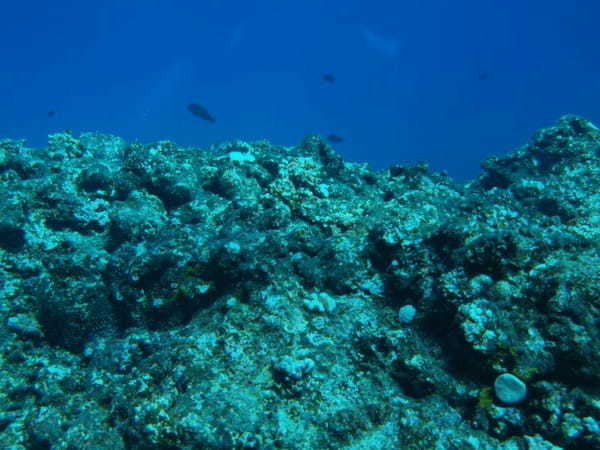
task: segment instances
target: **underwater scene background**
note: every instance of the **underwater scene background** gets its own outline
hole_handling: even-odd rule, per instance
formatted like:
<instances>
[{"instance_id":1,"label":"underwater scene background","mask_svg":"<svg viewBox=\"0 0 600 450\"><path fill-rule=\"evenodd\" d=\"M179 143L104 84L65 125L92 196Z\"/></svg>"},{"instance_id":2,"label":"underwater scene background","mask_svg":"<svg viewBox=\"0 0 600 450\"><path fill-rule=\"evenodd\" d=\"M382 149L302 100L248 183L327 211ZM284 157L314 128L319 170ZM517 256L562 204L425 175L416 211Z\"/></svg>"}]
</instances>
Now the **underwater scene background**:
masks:
<instances>
[{"instance_id":1,"label":"underwater scene background","mask_svg":"<svg viewBox=\"0 0 600 450\"><path fill-rule=\"evenodd\" d=\"M478 173L480 160L487 154L503 154L524 143L534 130L550 125L565 113L576 113L598 122L600 64L596 42L600 4L592 0L561 1L555 0L488 2L469 0L382 1L378 0L216 2L141 0L92 2L39 0L6 5L4 23L0 31L1 66L0 77L0 137L25 138L33 145L44 145L49 133L69 129L75 132L99 131L145 142L167 138L181 145L204 146L233 139L268 139L277 145L296 145L307 133L334 134L345 139L335 147L349 161L368 162L378 169L394 164L427 161L434 170L447 170L458 181L465 181ZM190 103L201 104L217 118L214 124L198 122L185 108ZM334 74L335 83L323 81L323 74Z\"/></svg>"},{"instance_id":2,"label":"underwater scene background","mask_svg":"<svg viewBox=\"0 0 600 450\"><path fill-rule=\"evenodd\" d=\"M299 2L35 2L6 5L0 30L0 429L0 449L169 449L501 449L505 450L600 449L600 150L597 28L600 6L592 1L548 2L320 2Z\"/></svg>"}]
</instances>

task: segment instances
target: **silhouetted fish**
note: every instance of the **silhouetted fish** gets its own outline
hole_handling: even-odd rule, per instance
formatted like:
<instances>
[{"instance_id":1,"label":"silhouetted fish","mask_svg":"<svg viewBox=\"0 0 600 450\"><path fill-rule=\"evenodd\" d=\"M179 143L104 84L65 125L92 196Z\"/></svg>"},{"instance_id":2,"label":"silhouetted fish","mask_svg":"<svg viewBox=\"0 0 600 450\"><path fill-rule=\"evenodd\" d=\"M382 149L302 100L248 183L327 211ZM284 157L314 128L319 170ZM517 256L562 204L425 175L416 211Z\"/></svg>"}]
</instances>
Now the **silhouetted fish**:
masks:
<instances>
[{"instance_id":1,"label":"silhouetted fish","mask_svg":"<svg viewBox=\"0 0 600 450\"><path fill-rule=\"evenodd\" d=\"M343 138L339 136L334 134L329 134L326 139L330 142L335 143L339 143L344 142L344 140Z\"/></svg>"},{"instance_id":2,"label":"silhouetted fish","mask_svg":"<svg viewBox=\"0 0 600 450\"><path fill-rule=\"evenodd\" d=\"M198 104L192 103L187 105L187 108L189 112L195 116L212 123L215 123L216 121L212 115L202 106Z\"/></svg>"},{"instance_id":3,"label":"silhouetted fish","mask_svg":"<svg viewBox=\"0 0 600 450\"><path fill-rule=\"evenodd\" d=\"M330 73L327 73L322 75L323 80L329 83L334 83L335 81L335 77L334 75Z\"/></svg>"},{"instance_id":4,"label":"silhouetted fish","mask_svg":"<svg viewBox=\"0 0 600 450\"><path fill-rule=\"evenodd\" d=\"M49 117L53 117L55 116L55 112L54 110L50 110L49 112L48 110L47 116Z\"/></svg>"}]
</instances>

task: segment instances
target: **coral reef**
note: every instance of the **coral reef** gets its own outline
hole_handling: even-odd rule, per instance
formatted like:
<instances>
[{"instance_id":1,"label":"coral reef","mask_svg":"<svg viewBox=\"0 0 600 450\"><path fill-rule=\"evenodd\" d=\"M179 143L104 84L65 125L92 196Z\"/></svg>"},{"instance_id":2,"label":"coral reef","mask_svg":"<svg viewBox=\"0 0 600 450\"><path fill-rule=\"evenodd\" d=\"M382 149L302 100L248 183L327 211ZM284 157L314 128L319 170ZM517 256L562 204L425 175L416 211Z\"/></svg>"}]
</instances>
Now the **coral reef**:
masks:
<instances>
[{"instance_id":1,"label":"coral reef","mask_svg":"<svg viewBox=\"0 0 600 450\"><path fill-rule=\"evenodd\" d=\"M22 141L0 140L0 294L0 448L157 449L415 449L438 448L485 449L600 448L600 251L600 131L584 119L568 115L511 154L484 160L482 175L463 186L421 165L373 171L367 165L344 162L320 137L309 136L296 148L235 141L207 149L181 148L167 141L144 145L98 134L52 134L47 148L31 149Z\"/></svg>"}]
</instances>

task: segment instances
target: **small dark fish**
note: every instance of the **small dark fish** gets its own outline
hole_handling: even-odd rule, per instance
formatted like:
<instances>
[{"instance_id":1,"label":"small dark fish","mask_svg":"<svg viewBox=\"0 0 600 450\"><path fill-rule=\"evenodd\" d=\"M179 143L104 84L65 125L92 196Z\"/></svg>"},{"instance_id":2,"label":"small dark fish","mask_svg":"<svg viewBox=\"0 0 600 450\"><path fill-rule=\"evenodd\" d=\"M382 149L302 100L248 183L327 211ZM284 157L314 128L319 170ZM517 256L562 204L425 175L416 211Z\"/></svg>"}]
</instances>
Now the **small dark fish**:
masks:
<instances>
[{"instance_id":1,"label":"small dark fish","mask_svg":"<svg viewBox=\"0 0 600 450\"><path fill-rule=\"evenodd\" d=\"M344 139L341 137L335 134L329 134L326 139L330 142L333 143L339 143L344 142Z\"/></svg>"},{"instance_id":2,"label":"small dark fish","mask_svg":"<svg viewBox=\"0 0 600 450\"><path fill-rule=\"evenodd\" d=\"M335 83L335 77L334 75L330 73L327 73L322 75L323 80L329 83Z\"/></svg>"},{"instance_id":3,"label":"small dark fish","mask_svg":"<svg viewBox=\"0 0 600 450\"><path fill-rule=\"evenodd\" d=\"M53 117L55 116L55 112L54 110L50 110L49 112L48 110L47 116L49 117Z\"/></svg>"},{"instance_id":4,"label":"small dark fish","mask_svg":"<svg viewBox=\"0 0 600 450\"><path fill-rule=\"evenodd\" d=\"M484 81L488 79L489 75L487 72L481 72L479 75L479 80Z\"/></svg>"},{"instance_id":5,"label":"small dark fish","mask_svg":"<svg viewBox=\"0 0 600 450\"><path fill-rule=\"evenodd\" d=\"M215 118L202 106L198 104L192 103L187 105L187 108L189 112L195 116L212 123L216 122Z\"/></svg>"}]
</instances>

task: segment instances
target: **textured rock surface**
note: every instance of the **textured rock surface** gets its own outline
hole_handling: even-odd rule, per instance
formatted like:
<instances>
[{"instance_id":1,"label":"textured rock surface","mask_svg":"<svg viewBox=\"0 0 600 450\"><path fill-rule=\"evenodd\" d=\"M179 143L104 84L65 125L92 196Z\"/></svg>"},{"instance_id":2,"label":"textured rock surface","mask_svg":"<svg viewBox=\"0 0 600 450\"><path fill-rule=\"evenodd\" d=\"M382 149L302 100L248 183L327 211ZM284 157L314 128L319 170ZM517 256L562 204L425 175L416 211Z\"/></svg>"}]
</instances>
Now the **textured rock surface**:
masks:
<instances>
[{"instance_id":1,"label":"textured rock surface","mask_svg":"<svg viewBox=\"0 0 600 450\"><path fill-rule=\"evenodd\" d=\"M598 326L600 299L600 132L583 118L565 117L554 127L537 132L528 145L508 155L485 160L481 177L459 186L443 174L431 174L425 166L395 166L377 173L364 165L346 163L316 136L291 149L263 143L232 142L209 149L182 149L167 141L149 145L131 144L107 135L51 135L47 149L30 149L19 141L0 140L0 358L0 448L174 449L179 448L349 449L498 448L600 448L600 332ZM502 373L512 373L528 385L527 399L513 406L495 403L494 380ZM417 314L402 324L398 312L409 304Z\"/></svg>"}]
</instances>

